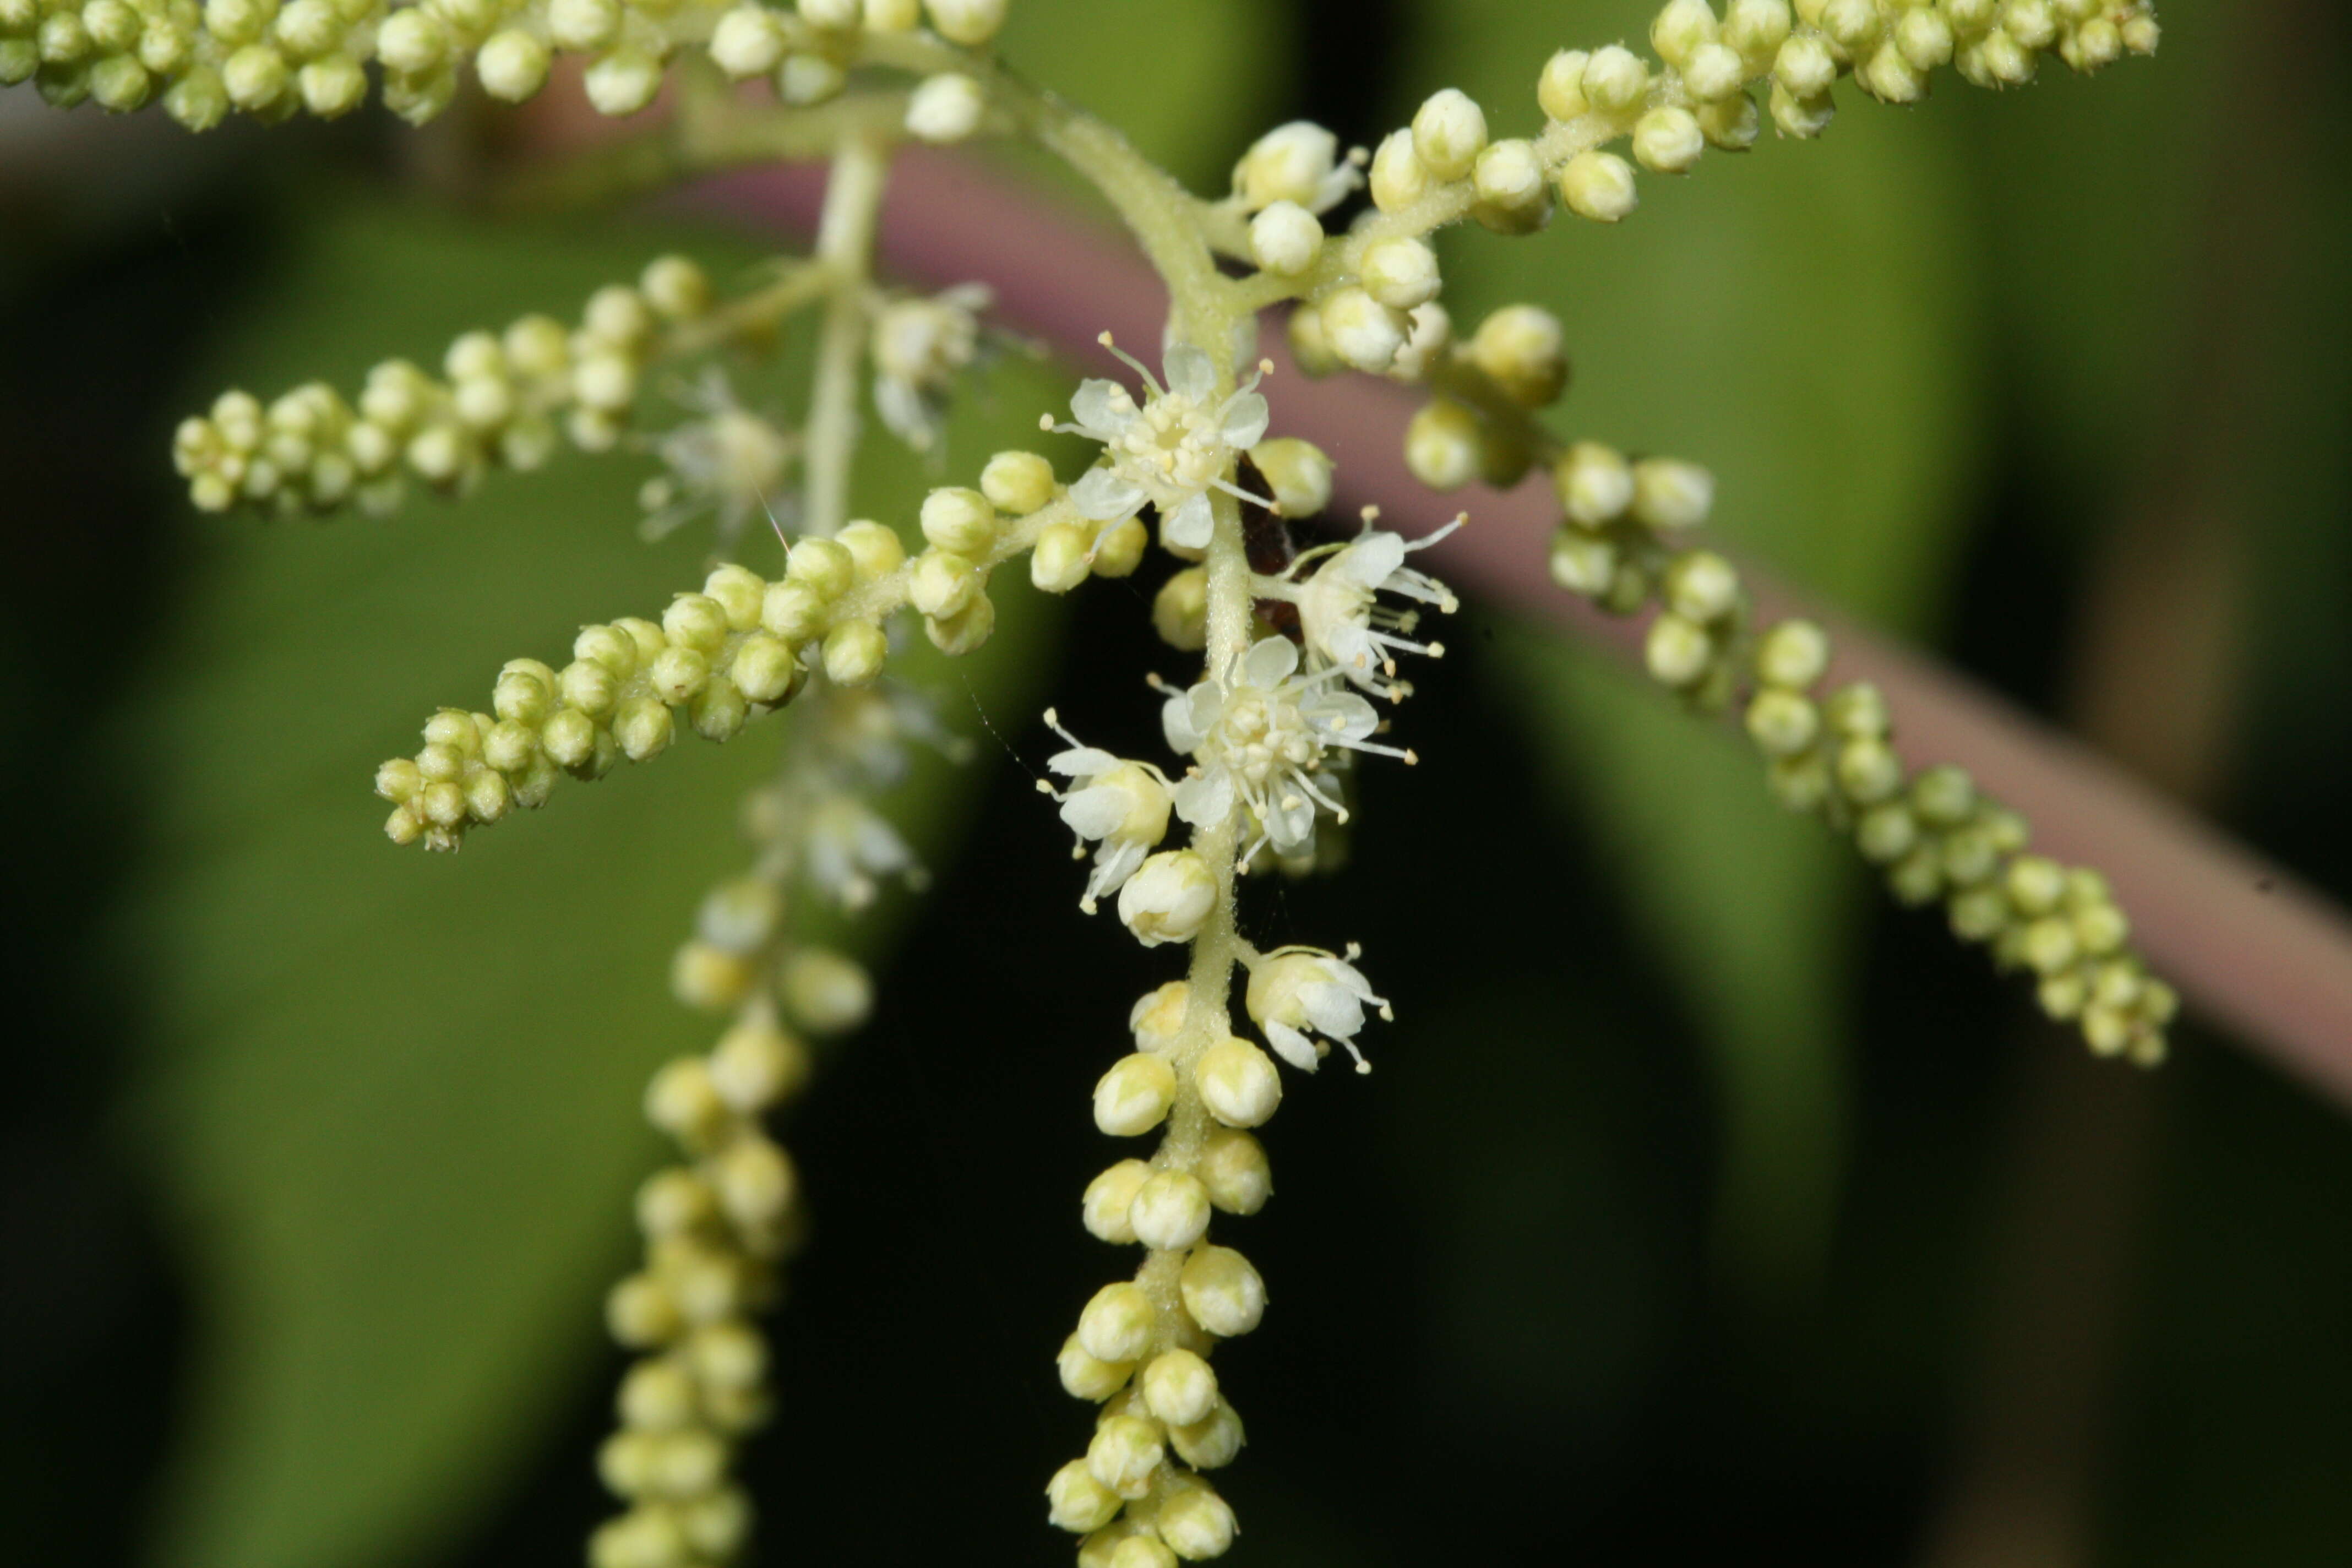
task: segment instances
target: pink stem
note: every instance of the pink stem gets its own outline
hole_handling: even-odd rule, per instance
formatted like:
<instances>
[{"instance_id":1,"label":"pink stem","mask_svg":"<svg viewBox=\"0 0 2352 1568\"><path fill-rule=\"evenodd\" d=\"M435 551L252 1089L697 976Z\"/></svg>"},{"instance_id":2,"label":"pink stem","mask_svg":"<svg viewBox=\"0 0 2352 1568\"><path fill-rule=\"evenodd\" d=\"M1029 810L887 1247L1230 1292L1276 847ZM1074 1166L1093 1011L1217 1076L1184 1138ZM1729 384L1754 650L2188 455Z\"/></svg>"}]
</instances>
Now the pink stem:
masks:
<instances>
[{"instance_id":1,"label":"pink stem","mask_svg":"<svg viewBox=\"0 0 2352 1568\"><path fill-rule=\"evenodd\" d=\"M2352 1105L2352 925L2331 902L2074 741L1917 651L1871 632L1742 565L1764 618L1801 615L1829 628L1839 650L1832 676L1872 680L1886 694L1914 759L1963 761L1987 791L2026 814L2044 851L2106 873L2144 952L2209 1018L2331 1099ZM967 159L916 150L899 160L882 218L881 249L891 267L931 285L980 279L994 289L1001 316L1084 365L1116 369L1094 339L1107 329L1138 351L1157 349L1165 316L1165 289L1122 238ZM1358 376L1307 383L1290 364L1279 331L1266 331L1262 350L1295 384L1278 395L1283 433L1304 437L1335 455L1347 504L1378 504L1400 531L1421 532L1450 514L1404 468L1402 436L1415 402L1402 387ZM1478 499L1475 524L1435 549L1434 566L1494 602L1561 622L1633 658L1640 647L1636 626L1604 616L1549 583L1544 556L1558 513L1539 481ZM790 167L725 175L697 187L695 204L767 225L813 227L822 193L822 171Z\"/></svg>"}]
</instances>

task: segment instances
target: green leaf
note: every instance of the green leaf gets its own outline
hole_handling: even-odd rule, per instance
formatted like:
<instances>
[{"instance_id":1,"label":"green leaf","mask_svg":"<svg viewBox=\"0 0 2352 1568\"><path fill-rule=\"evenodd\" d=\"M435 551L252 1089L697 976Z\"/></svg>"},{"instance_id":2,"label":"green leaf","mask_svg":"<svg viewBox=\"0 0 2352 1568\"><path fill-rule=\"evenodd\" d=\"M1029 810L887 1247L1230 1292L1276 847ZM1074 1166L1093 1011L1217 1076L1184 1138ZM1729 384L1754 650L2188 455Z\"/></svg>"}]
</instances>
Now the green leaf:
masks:
<instances>
[{"instance_id":1,"label":"green leaf","mask_svg":"<svg viewBox=\"0 0 2352 1568\"><path fill-rule=\"evenodd\" d=\"M665 969L704 887L741 865L733 803L772 764L789 711L719 749L688 736L656 764L559 790L547 807L474 836L456 858L394 849L383 839L371 773L441 703L479 703L503 659L560 656L580 623L657 609L699 579L707 535L646 547L634 534L642 457L572 458L534 477L499 476L460 507L421 499L392 522L192 521L193 584L124 737L125 761L147 781L158 842L131 924L159 992L140 1128L162 1168L197 1300L196 1372L158 1560L192 1568L317 1568L412 1561L441 1545L506 1483L600 1356L600 1300L630 1249L629 1192L657 1154L636 1113L643 1079L664 1058L707 1044L712 1026L668 1001ZM220 378L270 392L317 374L348 386L373 357L435 355L456 331L533 309L571 311L595 284L629 276L676 236L533 226L485 231L418 208L331 202L282 247L282 273L219 367ZM938 691L949 723L971 731L972 703L1013 704L1054 622L1015 572L1003 574L1003 629L986 651L950 668L919 640L902 674ZM961 470L1015 440L1057 391L1050 374L1016 363L950 425L949 460ZM940 766L885 807L935 855L970 784ZM861 470L860 505L885 518L910 518L928 474L877 437ZM750 258L739 238L696 246L720 276ZM755 405L789 384L739 374L736 384Z\"/></svg>"},{"instance_id":2,"label":"green leaf","mask_svg":"<svg viewBox=\"0 0 2352 1568\"><path fill-rule=\"evenodd\" d=\"M1573 436L1703 461L1718 476L1718 531L1789 577L1873 620L1916 630L1957 545L1976 433L1975 285L1948 196L1960 176L1940 105L1890 111L1842 89L1843 115L1819 145L1767 140L1750 155L1711 153L1689 180L1643 174L1642 209L1613 229L1562 216L1545 237L1510 243L1471 230L1447 237L1448 302L1464 331L1490 308L1519 298L1549 305L1566 323L1577 378L1559 424ZM1563 801L1575 803L1619 861L1633 914L1683 985L1719 1058L1727 1150L1717 1235L1723 1264L1751 1293L1782 1297L1817 1277L1833 1216L1845 1096L1844 1022L1855 883L1843 853L1811 824L1785 819L1764 798L1759 768L1725 736L1549 635L1522 634L1503 644L1532 725L1560 771ZM1484 102L1496 135L1528 133L1539 122L1532 82L1552 48L1638 35L1651 6L1475 2L1448 6L1428 35L1412 89L1457 85Z\"/></svg>"}]
</instances>

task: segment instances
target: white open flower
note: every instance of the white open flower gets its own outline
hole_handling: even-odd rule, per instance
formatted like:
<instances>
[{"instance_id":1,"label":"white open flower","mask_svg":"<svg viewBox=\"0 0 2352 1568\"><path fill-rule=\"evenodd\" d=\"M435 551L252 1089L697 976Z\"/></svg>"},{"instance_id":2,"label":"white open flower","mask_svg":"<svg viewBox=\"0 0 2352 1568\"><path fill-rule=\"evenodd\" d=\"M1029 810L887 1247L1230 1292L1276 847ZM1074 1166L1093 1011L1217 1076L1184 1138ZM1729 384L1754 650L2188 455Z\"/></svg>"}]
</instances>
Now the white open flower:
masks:
<instances>
[{"instance_id":1,"label":"white open flower","mask_svg":"<svg viewBox=\"0 0 2352 1568\"><path fill-rule=\"evenodd\" d=\"M1202 828L1225 821L1238 803L1246 806L1259 824L1259 835L1238 858L1244 867L1268 841L1285 858L1311 851L1318 807L1343 823L1349 816L1323 764L1331 749L1346 749L1418 761L1412 752L1372 742L1381 721L1370 704L1349 690L1333 689L1341 673L1336 666L1299 675L1299 648L1286 638L1275 636L1257 642L1219 678L1171 695L1162 709L1163 729L1171 749L1196 758L1196 766L1173 789L1173 808L1190 825Z\"/></svg>"},{"instance_id":2,"label":"white open flower","mask_svg":"<svg viewBox=\"0 0 2352 1568\"><path fill-rule=\"evenodd\" d=\"M878 878L900 875L911 883L919 883L922 874L910 848L892 825L855 795L840 794L824 796L811 810L805 852L808 879L845 908L859 910L874 900Z\"/></svg>"},{"instance_id":3,"label":"white open flower","mask_svg":"<svg viewBox=\"0 0 2352 1568\"><path fill-rule=\"evenodd\" d=\"M754 514L772 515L790 466L798 454L798 437L740 405L723 372L712 369L696 384L679 391L677 400L700 416L654 439L653 447L669 472L649 482L642 494L648 514L640 527L648 538L661 538L703 511L715 512L722 553L740 534L744 523Z\"/></svg>"},{"instance_id":4,"label":"white open flower","mask_svg":"<svg viewBox=\"0 0 2352 1568\"><path fill-rule=\"evenodd\" d=\"M1338 667L1350 682L1368 690L1378 689L1381 678L1393 679L1399 652L1443 657L1443 644L1412 641L1420 612L1380 605L1377 595L1386 591L1452 614L1459 605L1453 593L1435 578L1404 564L1409 554L1439 542L1464 524L1459 517L1418 541L1408 542L1396 533L1370 528L1317 562L1315 552L1301 559L1280 583L1261 585L1270 596L1286 598L1298 607L1303 638L1311 659ZM1402 693L1392 683L1385 693L1392 698Z\"/></svg>"},{"instance_id":5,"label":"white open flower","mask_svg":"<svg viewBox=\"0 0 2352 1568\"><path fill-rule=\"evenodd\" d=\"M1101 897L1121 890L1166 834L1171 802L1166 776L1149 764L1127 761L1103 750L1085 746L1059 725L1056 714L1049 709L1045 721L1070 746L1048 760L1048 770L1072 779L1074 788L1058 793L1042 780L1038 787L1061 802L1060 818L1082 841L1077 852L1082 855L1087 840L1100 845L1080 908L1091 915Z\"/></svg>"},{"instance_id":6,"label":"white open flower","mask_svg":"<svg viewBox=\"0 0 2352 1568\"><path fill-rule=\"evenodd\" d=\"M1246 988L1245 1007L1277 1053L1294 1067L1314 1072L1328 1047L1311 1037L1317 1034L1343 1046L1355 1059L1358 1072L1370 1071L1353 1038L1364 1026L1366 1004L1377 1009L1382 1018L1393 1017L1388 1002L1375 994L1366 979L1351 962L1360 951L1350 945L1346 960L1315 948L1286 948L1265 956L1252 967Z\"/></svg>"},{"instance_id":7,"label":"white open flower","mask_svg":"<svg viewBox=\"0 0 2352 1568\"><path fill-rule=\"evenodd\" d=\"M890 300L876 312L871 341L877 407L885 426L917 451L927 451L936 443L954 379L978 354L981 331L979 314L992 303L992 291L984 285L967 282L932 296Z\"/></svg>"},{"instance_id":8,"label":"white open flower","mask_svg":"<svg viewBox=\"0 0 2352 1568\"><path fill-rule=\"evenodd\" d=\"M1142 364L1116 349L1107 332L1100 341L1141 376L1150 395L1139 406L1126 385L1095 377L1084 381L1071 402L1076 423L1045 426L1104 443L1108 462L1092 468L1071 488L1070 499L1082 516L1096 522L1121 522L1150 504L1160 510L1164 542L1187 549L1206 550L1213 526L1209 492L1215 489L1256 501L1229 479L1241 456L1264 437L1270 418L1266 400L1255 390L1267 365L1220 401L1214 365L1205 352L1181 343L1167 352L1165 387Z\"/></svg>"}]
</instances>

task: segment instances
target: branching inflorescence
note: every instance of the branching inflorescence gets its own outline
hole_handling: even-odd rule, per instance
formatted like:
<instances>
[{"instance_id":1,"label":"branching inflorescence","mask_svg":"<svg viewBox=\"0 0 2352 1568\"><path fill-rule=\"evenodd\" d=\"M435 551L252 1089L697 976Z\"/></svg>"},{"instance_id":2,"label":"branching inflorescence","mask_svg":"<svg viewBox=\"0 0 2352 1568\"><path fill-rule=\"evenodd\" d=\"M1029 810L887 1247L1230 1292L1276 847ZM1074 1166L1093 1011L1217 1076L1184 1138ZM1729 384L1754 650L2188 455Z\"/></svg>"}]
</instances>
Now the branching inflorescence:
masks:
<instances>
[{"instance_id":1,"label":"branching inflorescence","mask_svg":"<svg viewBox=\"0 0 2352 1568\"><path fill-rule=\"evenodd\" d=\"M1706 152L1825 130L1841 77L1885 102L1915 102L1943 66L1984 87L2021 85L2046 54L2087 71L2158 43L2146 0L1670 0L1650 28L1655 63L1622 46L1557 53L1536 77L1537 132L1496 140L1479 104L1449 89L1369 153L1301 121L1260 138L1217 201L1189 195L1106 127L1000 69L989 51L1003 0L801 0L795 8L670 0L0 0L0 79L128 110L154 94L184 123L354 108L376 63L393 108L419 121L448 103L465 60L497 98L536 93L558 52L586 54L589 100L612 115L646 107L673 54L696 52L729 79L772 79L776 102L688 101L664 155L682 174L822 134L835 161L818 245L727 300L679 258L593 296L575 326L539 315L452 343L437 374L390 361L353 400L312 384L268 403L234 392L180 428L175 454L198 507L389 510L411 478L460 494L491 467L533 469L562 447L650 449L668 470L643 496L652 531L709 510L731 552L754 517L790 539L780 574L724 563L658 614L584 627L562 663L518 658L497 674L487 711L446 709L376 777L393 840L446 849L574 778L657 756L683 725L719 742L789 703L800 708L780 773L751 803L752 871L712 892L672 972L681 999L735 1015L715 1051L663 1068L646 1110L687 1155L640 1194L647 1264L611 1298L613 1333L636 1351L603 1469L631 1509L593 1538L597 1568L669 1568L735 1558L750 1527L728 1448L761 1415L761 1342L746 1327L794 1232L797 1182L761 1121L806 1075L801 1036L854 1026L868 1005L861 970L793 936L804 894L857 907L912 857L866 798L935 726L885 679L904 615L950 656L977 648L995 626L990 574L1019 559L1045 592L1138 572L1157 540L1180 563L1152 595L1153 626L1199 671L1159 687L1165 756L1122 758L1063 730L1046 788L1090 864L1079 903L1184 964L1131 1008L1127 1050L1094 1089L1099 1131L1157 1146L1110 1164L1084 1189L1085 1228L1143 1259L1086 1302L1057 1359L1064 1386L1098 1407L1092 1441L1049 1482L1051 1521L1080 1536L1087 1568L1157 1568L1227 1551L1236 1517L1205 1478L1237 1457L1244 1426L1209 1358L1265 1311L1262 1275L1211 1227L1257 1212L1273 1191L1262 1129L1284 1096L1282 1068L1313 1073L1335 1045L1368 1072L1358 1035L1389 1011L1349 944L1261 952L1242 934L1236 881L1254 869L1312 869L1320 832L1352 815L1360 761L1415 762L1389 734L1407 657L1440 657L1421 622L1456 605L1412 556L1454 529L1297 532L1332 500L1332 458L1280 434L1253 346L1258 313L1286 304L1294 357L1310 375L1352 369L1423 389L1404 456L1435 491L1549 473L1563 517L1549 558L1560 587L1647 624L1648 670L1698 712L1738 711L1780 799L1847 836L1906 903L1944 902L1955 931L2036 978L2040 1003L2103 1053L2157 1062L2176 998L2143 968L2101 878L2028 853L2028 827L1949 765L1906 768L1877 692L1859 683L1824 692L1828 640L1801 620L1758 627L1731 563L1696 539L1715 500L1704 468L1558 436L1540 416L1568 384L1562 330L1547 310L1516 303L1456 334L1430 235L1465 218L1505 237L1537 233L1561 209L1602 223L1633 213L1641 171L1686 174ZM1008 450L920 504L919 549L891 522L852 519L847 478L866 387L888 430L936 459L941 409L981 347L985 289L894 296L872 281L875 218L895 143L1019 133L1064 158L1116 206L1168 285L1172 308L1159 367L1082 384L1057 430L1099 446L1094 465L1066 481L1038 452ZM754 411L732 381L803 310L816 316L815 373L798 422ZM696 417L648 431L656 371Z\"/></svg>"}]
</instances>

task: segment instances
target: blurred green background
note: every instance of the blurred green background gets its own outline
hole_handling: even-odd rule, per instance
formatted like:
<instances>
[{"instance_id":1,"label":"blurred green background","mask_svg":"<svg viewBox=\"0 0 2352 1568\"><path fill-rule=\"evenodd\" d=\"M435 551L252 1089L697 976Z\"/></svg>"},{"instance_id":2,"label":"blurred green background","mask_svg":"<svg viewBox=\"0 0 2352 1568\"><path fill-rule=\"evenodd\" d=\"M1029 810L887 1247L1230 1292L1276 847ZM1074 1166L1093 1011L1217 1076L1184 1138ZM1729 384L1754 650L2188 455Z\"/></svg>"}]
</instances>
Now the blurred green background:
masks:
<instances>
[{"instance_id":1,"label":"blurred green background","mask_svg":"<svg viewBox=\"0 0 2352 1568\"><path fill-rule=\"evenodd\" d=\"M6 610L14 1089L0 1107L0 1500L13 1561L226 1568L570 1563L604 1505L591 1474L615 1371L597 1303L633 1250L626 1194L657 1153L635 1115L643 1075L708 1032L666 999L666 963L702 888L736 864L731 801L773 750L761 731L580 790L445 861L387 849L366 780L422 717L587 620L646 610L696 574L699 538L643 546L630 528L642 458L582 460L384 521L277 524L189 516L165 455L172 422L223 385L335 380L531 308L558 310L677 243L726 274L758 258L752 239L638 215L492 221L448 174L500 151L495 115L415 134L379 121L215 133L52 110L0 92L0 437ZM1370 775L1353 866L1333 881L1258 889L1248 913L1261 942L1360 940L1400 1020L1373 1037L1378 1074L1297 1085L1270 1140L1281 1198L1244 1229L1276 1305L1220 1363L1253 1440L1229 1480L1251 1563L1912 1563L1920 1568L2296 1568L2352 1561L2352 1139L2343 1116L2195 1024L2153 1079L2097 1067L1926 918L1894 912L1815 829L1769 806L1751 760L1592 652L1472 605L1404 717L1424 766ZM1562 428L1713 466L1725 532L1788 576L1954 661L2209 811L2324 889L2352 897L2352 614L2351 105L2345 18L2315 0L2166 0L2163 56L1996 100L1951 83L1908 112L1846 94L1831 134L1648 182L1634 222L1448 242L1456 319L1524 297L1562 315L1578 367ZM967 770L929 769L896 805L939 872L932 892L872 923L882 1005L789 1121L818 1227L780 1322L782 1418L748 1456L770 1562L1062 1562L1038 1489L1086 1432L1050 1362L1075 1309L1119 1263L1075 1225L1077 1192L1107 1155L1083 1102L1160 963L1076 911L1061 829L1032 794L1046 700L1102 744L1148 748L1150 569L1054 606L1017 591L982 658L918 674L979 751ZM1006 52L1210 189L1255 130L1302 114L1367 142L1448 84L1522 131L1546 54L1639 32L1640 0L1015 0ZM1019 438L1067 383L1015 360L956 416L951 465ZM864 508L905 518L927 474L873 447ZM787 406L796 349L743 389Z\"/></svg>"}]
</instances>

